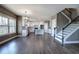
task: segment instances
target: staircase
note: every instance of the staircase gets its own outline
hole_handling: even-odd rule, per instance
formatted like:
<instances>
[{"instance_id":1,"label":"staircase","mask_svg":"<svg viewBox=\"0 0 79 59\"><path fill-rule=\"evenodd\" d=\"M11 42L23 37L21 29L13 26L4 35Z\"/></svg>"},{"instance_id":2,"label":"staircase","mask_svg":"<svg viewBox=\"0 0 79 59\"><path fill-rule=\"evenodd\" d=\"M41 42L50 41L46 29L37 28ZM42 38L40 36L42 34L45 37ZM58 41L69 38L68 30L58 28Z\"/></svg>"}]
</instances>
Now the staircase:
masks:
<instances>
[{"instance_id":1,"label":"staircase","mask_svg":"<svg viewBox=\"0 0 79 59\"><path fill-rule=\"evenodd\" d=\"M76 37L78 37L78 34L77 32L79 31L79 21L76 21L76 20L78 17L79 16L75 17L75 20L74 18L72 22L71 19L68 15L63 12L61 12L64 16L65 17L69 20L69 23L65 25L67 26L62 27L61 31L57 33L55 32L57 28L57 26L54 30L54 38L61 43L63 44L61 45L65 44L74 43L79 43L79 40L75 40ZM73 40L73 41L72 42L72 40ZM78 39L79 39L79 38L78 38Z\"/></svg>"},{"instance_id":2,"label":"staircase","mask_svg":"<svg viewBox=\"0 0 79 59\"><path fill-rule=\"evenodd\" d=\"M79 23L75 23L77 24L73 23L68 26L68 27L63 30L63 32L64 40L63 38L65 45L66 43L66 41L68 38L69 37L77 30L79 29ZM60 31L57 35L56 33L55 39L59 41L61 44L62 42L62 31Z\"/></svg>"}]
</instances>

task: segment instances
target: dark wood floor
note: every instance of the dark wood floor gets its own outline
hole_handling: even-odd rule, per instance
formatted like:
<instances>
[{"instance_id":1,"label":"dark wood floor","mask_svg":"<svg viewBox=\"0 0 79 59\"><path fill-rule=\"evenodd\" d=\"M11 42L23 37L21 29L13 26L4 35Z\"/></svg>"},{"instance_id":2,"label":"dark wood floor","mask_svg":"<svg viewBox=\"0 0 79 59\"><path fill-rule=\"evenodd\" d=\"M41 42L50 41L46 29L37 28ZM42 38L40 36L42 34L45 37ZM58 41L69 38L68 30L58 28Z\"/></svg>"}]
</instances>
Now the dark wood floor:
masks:
<instances>
[{"instance_id":1,"label":"dark wood floor","mask_svg":"<svg viewBox=\"0 0 79 59\"><path fill-rule=\"evenodd\" d=\"M73 53L79 53L79 44L71 45L65 45L63 48L59 43L55 42L54 42L53 38L49 35L47 34L40 36L36 36L33 34L31 34L27 37L20 37L16 38L11 41L9 41L9 42L5 44L0 46L0 54L73 54L71 53L75 54Z\"/></svg>"}]
</instances>

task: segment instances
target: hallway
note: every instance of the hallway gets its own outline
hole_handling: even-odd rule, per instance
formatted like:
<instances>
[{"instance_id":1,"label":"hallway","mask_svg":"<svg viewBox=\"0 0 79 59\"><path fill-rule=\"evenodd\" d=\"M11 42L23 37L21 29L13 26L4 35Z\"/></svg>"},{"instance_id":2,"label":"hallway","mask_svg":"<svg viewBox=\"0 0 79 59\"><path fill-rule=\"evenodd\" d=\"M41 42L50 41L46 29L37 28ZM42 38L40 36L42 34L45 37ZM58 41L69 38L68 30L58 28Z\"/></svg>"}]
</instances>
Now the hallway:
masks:
<instances>
[{"instance_id":1,"label":"hallway","mask_svg":"<svg viewBox=\"0 0 79 59\"><path fill-rule=\"evenodd\" d=\"M79 53L79 45L68 45L67 47L67 45L64 47L63 47L59 44L53 41L55 40L51 39L50 35L46 34L42 36L38 35L40 36L35 36L33 33L31 34L27 37L19 37L12 40L7 43L3 44L5 45L0 46L0 54L62 54L67 53L65 54L70 53L68 54L73 53Z\"/></svg>"}]
</instances>

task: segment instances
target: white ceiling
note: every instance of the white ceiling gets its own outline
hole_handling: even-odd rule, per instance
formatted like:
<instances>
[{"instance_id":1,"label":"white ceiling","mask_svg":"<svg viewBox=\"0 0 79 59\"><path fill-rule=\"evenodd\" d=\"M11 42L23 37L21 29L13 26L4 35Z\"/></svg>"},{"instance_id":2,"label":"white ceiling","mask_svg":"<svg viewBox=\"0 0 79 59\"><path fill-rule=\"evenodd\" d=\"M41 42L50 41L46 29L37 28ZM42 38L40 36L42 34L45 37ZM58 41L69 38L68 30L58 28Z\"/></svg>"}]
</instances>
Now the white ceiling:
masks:
<instances>
[{"instance_id":1,"label":"white ceiling","mask_svg":"<svg viewBox=\"0 0 79 59\"><path fill-rule=\"evenodd\" d=\"M51 16L57 15L55 14L57 13L65 8L78 8L79 6L78 4L62 4L64 5L60 4L3 4L4 7L10 10L16 14L21 16L25 16L26 15L25 12L27 9L27 15L31 17L32 19L41 20L48 20L52 17Z\"/></svg>"}]
</instances>

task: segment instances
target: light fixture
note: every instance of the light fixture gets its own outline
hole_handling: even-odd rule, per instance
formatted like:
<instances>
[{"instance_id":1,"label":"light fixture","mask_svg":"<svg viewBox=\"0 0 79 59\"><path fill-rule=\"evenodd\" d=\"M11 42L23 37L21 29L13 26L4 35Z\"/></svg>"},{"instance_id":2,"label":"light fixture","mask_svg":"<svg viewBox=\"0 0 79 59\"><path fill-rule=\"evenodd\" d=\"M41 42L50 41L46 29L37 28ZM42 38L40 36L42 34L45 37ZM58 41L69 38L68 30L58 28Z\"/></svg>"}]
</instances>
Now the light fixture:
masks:
<instances>
[{"instance_id":1,"label":"light fixture","mask_svg":"<svg viewBox=\"0 0 79 59\"><path fill-rule=\"evenodd\" d=\"M25 22L29 22L30 17L28 16L27 15L27 11L25 11L25 17L24 18Z\"/></svg>"},{"instance_id":2,"label":"light fixture","mask_svg":"<svg viewBox=\"0 0 79 59\"><path fill-rule=\"evenodd\" d=\"M27 15L28 15L32 14L31 10L27 10L26 8L25 13L27 13Z\"/></svg>"}]
</instances>

